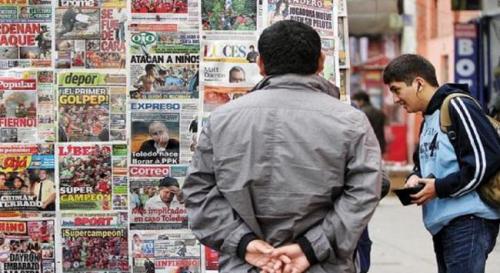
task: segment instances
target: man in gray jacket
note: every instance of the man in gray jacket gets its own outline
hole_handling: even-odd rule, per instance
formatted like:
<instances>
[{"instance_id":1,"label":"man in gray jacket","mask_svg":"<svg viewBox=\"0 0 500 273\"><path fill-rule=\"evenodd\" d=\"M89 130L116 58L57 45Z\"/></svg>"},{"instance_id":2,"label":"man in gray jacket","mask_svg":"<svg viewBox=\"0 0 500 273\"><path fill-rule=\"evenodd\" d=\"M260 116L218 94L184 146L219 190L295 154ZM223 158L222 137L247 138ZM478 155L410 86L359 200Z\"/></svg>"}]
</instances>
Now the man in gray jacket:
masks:
<instances>
[{"instance_id":1,"label":"man in gray jacket","mask_svg":"<svg viewBox=\"0 0 500 273\"><path fill-rule=\"evenodd\" d=\"M358 240L379 201L381 176L380 169L381 160L379 145L365 114L338 100L338 89L317 74L322 71L325 57L321 50L320 36L310 27L298 22L286 20L275 23L263 32L258 43L260 55L257 63L264 78L250 93L221 107L212 112L201 134L183 189L191 230L202 243L220 252L220 271L233 273L254 272L311 272L315 273L354 272L353 255Z\"/></svg>"}]
</instances>

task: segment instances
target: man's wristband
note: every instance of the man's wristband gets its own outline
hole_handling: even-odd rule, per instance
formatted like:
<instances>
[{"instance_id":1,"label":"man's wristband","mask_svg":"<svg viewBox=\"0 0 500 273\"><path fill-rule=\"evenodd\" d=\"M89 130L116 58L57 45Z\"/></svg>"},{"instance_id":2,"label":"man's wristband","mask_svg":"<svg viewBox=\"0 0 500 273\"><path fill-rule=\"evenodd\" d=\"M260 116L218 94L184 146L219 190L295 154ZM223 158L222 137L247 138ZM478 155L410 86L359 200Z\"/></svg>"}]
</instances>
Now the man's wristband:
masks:
<instances>
[{"instance_id":1,"label":"man's wristband","mask_svg":"<svg viewBox=\"0 0 500 273\"><path fill-rule=\"evenodd\" d=\"M319 262L315 254L311 244L307 238L303 237L299 237L298 239L297 237L296 243L300 246L306 257L310 265L311 266Z\"/></svg>"},{"instance_id":2,"label":"man's wristband","mask_svg":"<svg viewBox=\"0 0 500 273\"><path fill-rule=\"evenodd\" d=\"M258 239L258 237L253 233L248 233L242 237L238 245L237 250L237 256L243 260L245 260L246 250L249 243L254 240Z\"/></svg>"}]
</instances>

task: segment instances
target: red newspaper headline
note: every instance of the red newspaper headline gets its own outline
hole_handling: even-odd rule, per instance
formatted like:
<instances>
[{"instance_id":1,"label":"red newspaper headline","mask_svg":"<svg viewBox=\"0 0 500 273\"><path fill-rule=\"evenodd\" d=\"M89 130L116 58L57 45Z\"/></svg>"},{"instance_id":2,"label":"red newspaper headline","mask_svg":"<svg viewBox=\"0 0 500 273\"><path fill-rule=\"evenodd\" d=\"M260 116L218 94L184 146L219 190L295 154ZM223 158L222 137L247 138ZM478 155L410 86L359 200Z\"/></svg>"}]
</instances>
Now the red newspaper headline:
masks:
<instances>
[{"instance_id":1,"label":"red newspaper headline","mask_svg":"<svg viewBox=\"0 0 500 273\"><path fill-rule=\"evenodd\" d=\"M76 217L74 221L74 225L77 226L111 226L114 218L112 217L107 217L103 216L101 217Z\"/></svg>"},{"instance_id":2,"label":"red newspaper headline","mask_svg":"<svg viewBox=\"0 0 500 273\"><path fill-rule=\"evenodd\" d=\"M15 234L26 234L27 230L26 224L27 223L23 222L5 221L1 221L3 222L0 222L0 232L4 233Z\"/></svg>"},{"instance_id":3,"label":"red newspaper headline","mask_svg":"<svg viewBox=\"0 0 500 273\"><path fill-rule=\"evenodd\" d=\"M103 9L101 12L101 43L100 50L103 52L125 52L125 43L117 40L115 36L115 32L119 27L119 20L113 17L113 9Z\"/></svg>"},{"instance_id":4,"label":"red newspaper headline","mask_svg":"<svg viewBox=\"0 0 500 273\"><path fill-rule=\"evenodd\" d=\"M69 155L78 156L92 155L92 154L96 153L96 148L93 146L79 146L67 145L69 146L59 147L59 155L61 156L65 156ZM107 151L109 154L111 151L111 147L107 146L98 146L101 152L102 151Z\"/></svg>"},{"instance_id":5,"label":"red newspaper headline","mask_svg":"<svg viewBox=\"0 0 500 273\"><path fill-rule=\"evenodd\" d=\"M0 118L0 127L36 127L37 123L36 118Z\"/></svg>"},{"instance_id":6,"label":"red newspaper headline","mask_svg":"<svg viewBox=\"0 0 500 273\"><path fill-rule=\"evenodd\" d=\"M0 0L0 4L26 4L27 2L27 0Z\"/></svg>"},{"instance_id":7,"label":"red newspaper headline","mask_svg":"<svg viewBox=\"0 0 500 273\"><path fill-rule=\"evenodd\" d=\"M41 24L37 23L5 23L0 25L0 46L12 47L29 46L35 46L36 42L35 38L41 31Z\"/></svg>"},{"instance_id":8,"label":"red newspaper headline","mask_svg":"<svg viewBox=\"0 0 500 273\"><path fill-rule=\"evenodd\" d=\"M30 162L31 156L7 156L5 157L0 157L0 165L2 169L11 169L15 170L20 169L25 169L29 166Z\"/></svg>"},{"instance_id":9,"label":"red newspaper headline","mask_svg":"<svg viewBox=\"0 0 500 273\"><path fill-rule=\"evenodd\" d=\"M177 24L133 24L128 28L132 31L142 31L147 32L151 31L156 32L177 32Z\"/></svg>"},{"instance_id":10,"label":"red newspaper headline","mask_svg":"<svg viewBox=\"0 0 500 273\"><path fill-rule=\"evenodd\" d=\"M35 146L0 146L0 154L3 155L11 154L15 155L30 154L28 155L35 154L38 152L38 148Z\"/></svg>"},{"instance_id":11,"label":"red newspaper headline","mask_svg":"<svg viewBox=\"0 0 500 273\"><path fill-rule=\"evenodd\" d=\"M200 260L196 259L166 259L164 260L156 260L155 262L155 266L158 267L180 267L195 266L199 266L200 264Z\"/></svg>"},{"instance_id":12,"label":"red newspaper headline","mask_svg":"<svg viewBox=\"0 0 500 273\"><path fill-rule=\"evenodd\" d=\"M170 171L170 167L168 166L161 166L156 167L148 166L131 166L129 172L130 176L137 177L164 177L169 175Z\"/></svg>"},{"instance_id":13,"label":"red newspaper headline","mask_svg":"<svg viewBox=\"0 0 500 273\"><path fill-rule=\"evenodd\" d=\"M15 91L18 90L36 90L36 80L34 79L0 79L0 91L11 90Z\"/></svg>"}]
</instances>

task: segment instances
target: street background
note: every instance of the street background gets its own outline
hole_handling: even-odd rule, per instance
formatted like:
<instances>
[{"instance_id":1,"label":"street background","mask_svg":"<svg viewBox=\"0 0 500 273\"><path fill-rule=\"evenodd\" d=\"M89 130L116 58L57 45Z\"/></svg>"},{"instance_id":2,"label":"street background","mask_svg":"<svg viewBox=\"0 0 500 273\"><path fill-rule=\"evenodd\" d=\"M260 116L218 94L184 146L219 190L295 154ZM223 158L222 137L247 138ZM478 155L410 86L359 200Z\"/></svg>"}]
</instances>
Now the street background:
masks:
<instances>
[{"instance_id":1,"label":"street background","mask_svg":"<svg viewBox=\"0 0 500 273\"><path fill-rule=\"evenodd\" d=\"M431 273L437 271L431 236L423 226L421 208L415 205L403 207L396 196L389 195L381 201L369 225L369 230L371 238L373 242L371 255L372 259L370 273L389 273L412 272ZM500 272L500 240L497 236L497 245L487 259L486 273L496 273Z\"/></svg>"}]
</instances>

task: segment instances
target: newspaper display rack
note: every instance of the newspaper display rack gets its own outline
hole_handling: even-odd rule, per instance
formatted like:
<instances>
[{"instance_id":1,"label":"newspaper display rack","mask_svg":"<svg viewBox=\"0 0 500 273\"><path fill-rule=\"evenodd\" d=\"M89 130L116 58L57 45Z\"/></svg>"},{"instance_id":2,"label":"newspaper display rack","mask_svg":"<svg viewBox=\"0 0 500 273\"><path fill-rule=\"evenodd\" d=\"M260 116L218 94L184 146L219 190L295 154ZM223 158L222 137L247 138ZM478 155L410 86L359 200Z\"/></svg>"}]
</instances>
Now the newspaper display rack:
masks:
<instances>
[{"instance_id":1,"label":"newspaper display rack","mask_svg":"<svg viewBox=\"0 0 500 273\"><path fill-rule=\"evenodd\" d=\"M262 80L256 62L259 55L257 42L260 34L266 27L281 20L292 19L309 25L319 32L326 59L323 77L341 88L341 101L349 102L349 63L347 17L345 0L34 0L0 0L0 272L13 273L97 272L104 273L197 273L218 271L218 252L201 245L191 233L181 191L203 122L217 107L243 96Z\"/></svg>"}]
</instances>

